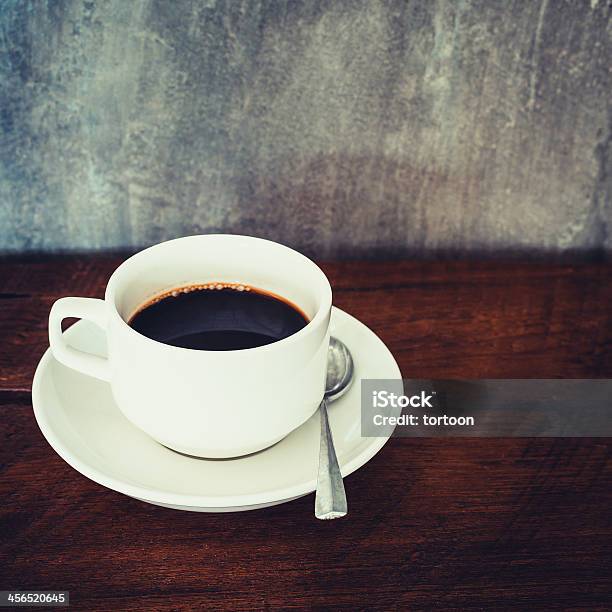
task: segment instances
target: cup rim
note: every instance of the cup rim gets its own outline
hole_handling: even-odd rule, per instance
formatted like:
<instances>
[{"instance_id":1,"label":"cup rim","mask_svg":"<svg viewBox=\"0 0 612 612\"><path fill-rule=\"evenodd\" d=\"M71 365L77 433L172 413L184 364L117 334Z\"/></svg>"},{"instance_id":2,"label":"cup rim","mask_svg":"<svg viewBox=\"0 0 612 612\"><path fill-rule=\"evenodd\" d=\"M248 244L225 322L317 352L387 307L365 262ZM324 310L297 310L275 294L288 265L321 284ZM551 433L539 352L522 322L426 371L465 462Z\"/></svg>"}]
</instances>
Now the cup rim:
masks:
<instances>
[{"instance_id":1,"label":"cup rim","mask_svg":"<svg viewBox=\"0 0 612 612\"><path fill-rule=\"evenodd\" d=\"M160 242L139 251L129 257L118 266L110 276L105 292L104 301L110 309L113 317L128 334L156 347L173 352L215 355L231 355L278 350L300 340L315 331L325 319L330 317L332 302L332 290L329 280L323 271L315 262L305 255L294 249L281 243L262 238L240 234L227 234L216 233L212 234L194 234ZM135 260L144 258L153 250L171 243L188 240L206 239L205 238L223 239L244 241L245 240L266 243L288 250L304 260L308 265L313 266L321 278L323 293L317 311L304 327L290 336L266 345L256 347L218 351L202 349L195 349L173 346L148 337L133 329L119 313L116 304L117 282L121 272L133 264Z\"/></svg>"}]
</instances>

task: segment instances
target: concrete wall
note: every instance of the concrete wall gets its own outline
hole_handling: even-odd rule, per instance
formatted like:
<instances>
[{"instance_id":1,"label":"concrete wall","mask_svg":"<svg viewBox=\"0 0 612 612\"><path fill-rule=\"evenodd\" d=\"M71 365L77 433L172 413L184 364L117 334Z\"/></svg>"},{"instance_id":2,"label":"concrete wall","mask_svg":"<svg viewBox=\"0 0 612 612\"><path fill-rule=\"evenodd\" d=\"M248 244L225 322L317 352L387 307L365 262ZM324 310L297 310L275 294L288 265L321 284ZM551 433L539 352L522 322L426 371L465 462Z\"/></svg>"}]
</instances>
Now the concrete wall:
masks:
<instances>
[{"instance_id":1,"label":"concrete wall","mask_svg":"<svg viewBox=\"0 0 612 612\"><path fill-rule=\"evenodd\" d=\"M611 9L608 1L350 1L79 0L53 1L0 0L0 250L5 252L135 247L190 233L224 231L247 233L280 240L318 257L470 253L584 252L596 257L612 251L610 136Z\"/></svg>"}]
</instances>

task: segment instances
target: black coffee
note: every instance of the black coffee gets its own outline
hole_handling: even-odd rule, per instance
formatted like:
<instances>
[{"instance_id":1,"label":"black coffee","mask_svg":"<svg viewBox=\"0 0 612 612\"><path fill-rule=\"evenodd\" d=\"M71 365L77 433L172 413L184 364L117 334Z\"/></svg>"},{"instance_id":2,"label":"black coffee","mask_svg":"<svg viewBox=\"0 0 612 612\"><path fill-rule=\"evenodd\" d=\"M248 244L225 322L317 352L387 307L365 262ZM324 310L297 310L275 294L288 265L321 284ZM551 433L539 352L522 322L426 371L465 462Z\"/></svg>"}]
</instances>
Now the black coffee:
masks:
<instances>
[{"instance_id":1,"label":"black coffee","mask_svg":"<svg viewBox=\"0 0 612 612\"><path fill-rule=\"evenodd\" d=\"M308 322L304 314L288 302L250 287L226 285L221 288L182 288L146 306L134 315L128 323L132 328L151 339L174 346L193 349L222 351L252 348L269 344L290 336L304 327Z\"/></svg>"}]
</instances>

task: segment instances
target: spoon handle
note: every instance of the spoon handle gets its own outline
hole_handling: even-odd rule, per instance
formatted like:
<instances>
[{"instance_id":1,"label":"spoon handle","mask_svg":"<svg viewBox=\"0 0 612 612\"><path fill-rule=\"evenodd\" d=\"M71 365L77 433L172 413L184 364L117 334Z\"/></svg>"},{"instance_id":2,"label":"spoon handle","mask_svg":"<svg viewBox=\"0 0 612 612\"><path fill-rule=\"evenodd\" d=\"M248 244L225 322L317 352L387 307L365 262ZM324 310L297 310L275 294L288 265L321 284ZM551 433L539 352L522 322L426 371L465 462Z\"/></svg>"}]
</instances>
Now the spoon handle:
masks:
<instances>
[{"instance_id":1,"label":"spoon handle","mask_svg":"<svg viewBox=\"0 0 612 612\"><path fill-rule=\"evenodd\" d=\"M342 517L347 514L347 501L342 477L336 455L331 431L329 425L326 399L321 402L320 408L321 430L318 477L315 501L315 516L319 519L333 519Z\"/></svg>"}]
</instances>

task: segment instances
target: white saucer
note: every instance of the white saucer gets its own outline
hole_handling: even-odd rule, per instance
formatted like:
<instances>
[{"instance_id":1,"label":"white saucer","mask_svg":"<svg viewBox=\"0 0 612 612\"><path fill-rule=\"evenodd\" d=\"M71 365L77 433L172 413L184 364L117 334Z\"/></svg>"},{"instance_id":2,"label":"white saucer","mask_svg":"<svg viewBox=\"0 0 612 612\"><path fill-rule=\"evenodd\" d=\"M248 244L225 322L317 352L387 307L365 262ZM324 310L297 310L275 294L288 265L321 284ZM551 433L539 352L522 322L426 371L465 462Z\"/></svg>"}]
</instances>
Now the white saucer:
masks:
<instances>
[{"instance_id":1,"label":"white saucer","mask_svg":"<svg viewBox=\"0 0 612 612\"><path fill-rule=\"evenodd\" d=\"M68 464L90 479L109 488L147 502L177 509L207 512L223 512L255 509L282 503L315 491L319 443L319 419L318 412L307 422L271 448L250 456L227 460L204 460L181 455L160 445L130 423L116 407L107 383L83 375L60 364L47 349L39 364L34 377L32 395L35 416L42 433L53 448ZM384 343L366 325L335 307L332 314L332 333L349 347L355 362L355 379L349 392L331 406L329 416L339 462L344 476L357 470L374 456L386 442L388 438L361 438L360 433L360 378L401 379L399 367ZM71 345L103 356L106 342L100 329L91 323L79 321L66 332Z\"/></svg>"}]
</instances>

